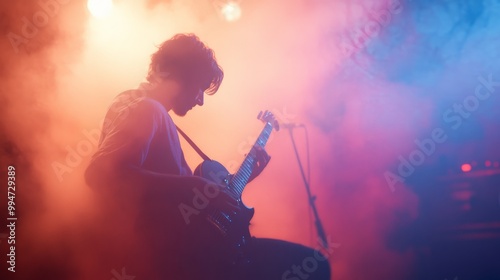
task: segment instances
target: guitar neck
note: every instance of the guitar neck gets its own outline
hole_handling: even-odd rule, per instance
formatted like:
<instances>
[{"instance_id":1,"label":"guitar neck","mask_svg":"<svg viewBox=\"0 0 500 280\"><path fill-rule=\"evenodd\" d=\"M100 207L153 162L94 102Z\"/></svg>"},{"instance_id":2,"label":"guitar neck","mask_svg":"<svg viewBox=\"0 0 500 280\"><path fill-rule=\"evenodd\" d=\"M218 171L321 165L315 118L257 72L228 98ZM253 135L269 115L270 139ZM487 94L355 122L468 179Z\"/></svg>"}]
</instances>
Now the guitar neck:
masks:
<instances>
[{"instance_id":1,"label":"guitar neck","mask_svg":"<svg viewBox=\"0 0 500 280\"><path fill-rule=\"evenodd\" d=\"M266 144L273 129L273 127L270 122L266 122L265 126L254 144L249 152L238 170L234 175L228 185L241 197L244 189L250 177L255 166L256 161L255 154L255 150L257 146L263 148Z\"/></svg>"}]
</instances>

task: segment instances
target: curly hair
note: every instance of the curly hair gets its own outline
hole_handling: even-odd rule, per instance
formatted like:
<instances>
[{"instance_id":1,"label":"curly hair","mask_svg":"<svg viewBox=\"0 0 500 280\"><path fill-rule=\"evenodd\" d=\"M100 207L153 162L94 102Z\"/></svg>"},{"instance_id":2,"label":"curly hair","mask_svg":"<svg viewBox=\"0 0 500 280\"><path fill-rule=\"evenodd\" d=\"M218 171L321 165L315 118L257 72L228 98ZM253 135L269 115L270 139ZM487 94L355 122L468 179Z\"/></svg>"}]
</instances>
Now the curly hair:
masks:
<instances>
[{"instance_id":1,"label":"curly hair","mask_svg":"<svg viewBox=\"0 0 500 280\"><path fill-rule=\"evenodd\" d=\"M207 94L211 95L215 93L219 88L224 76L222 68L218 65L213 50L209 48L194 34L178 34L170 39L162 43L154 54L152 54L147 79L149 82L153 82L157 77L168 72L168 76L179 79L183 82L190 84L194 83L200 86Z\"/></svg>"}]
</instances>

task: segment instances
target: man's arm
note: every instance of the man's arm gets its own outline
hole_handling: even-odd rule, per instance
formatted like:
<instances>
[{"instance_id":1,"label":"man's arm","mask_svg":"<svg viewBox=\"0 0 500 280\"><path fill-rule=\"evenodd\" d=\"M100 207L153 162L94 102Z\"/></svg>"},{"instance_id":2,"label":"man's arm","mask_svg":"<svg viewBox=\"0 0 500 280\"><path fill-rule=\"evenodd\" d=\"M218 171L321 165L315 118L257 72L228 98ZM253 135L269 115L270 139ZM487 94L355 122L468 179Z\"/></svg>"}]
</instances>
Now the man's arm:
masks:
<instances>
[{"instance_id":1,"label":"man's arm","mask_svg":"<svg viewBox=\"0 0 500 280\"><path fill-rule=\"evenodd\" d=\"M203 188L208 184L213 184L213 183L201 177L169 174L154 172L143 168L132 163L125 162L119 163L117 160L104 158L96 158L90 163L85 172L85 180L89 186L98 192L102 191L107 192L136 192L141 191L158 193L159 192L166 196L173 197L186 198L192 194L192 188Z\"/></svg>"},{"instance_id":2,"label":"man's arm","mask_svg":"<svg viewBox=\"0 0 500 280\"><path fill-rule=\"evenodd\" d=\"M180 191L182 186L186 187L190 181L195 181L195 179L190 179L195 176L185 176L159 173L150 171L135 165L132 163L124 162L120 163L118 160L102 158L94 158L85 171L85 179L88 185L95 190L122 188L124 190L125 187L130 188L154 188L154 186L160 186L167 189L172 189L173 192Z\"/></svg>"},{"instance_id":3,"label":"man's arm","mask_svg":"<svg viewBox=\"0 0 500 280\"><path fill-rule=\"evenodd\" d=\"M158 198L166 203L169 201L191 203L195 195L194 189L196 188L201 194L208 188L220 188L219 195L211 199L210 206L228 212L237 211L239 206L236 200L230 193L225 191L222 186L218 186L211 181L198 176L191 176L166 174L150 171L137 166L129 165L118 165L112 162L107 162L98 159L92 162L88 167L85 173L85 178L88 185L102 193L109 194L119 194L129 198L135 198L140 197L145 194L154 197Z\"/></svg>"}]
</instances>

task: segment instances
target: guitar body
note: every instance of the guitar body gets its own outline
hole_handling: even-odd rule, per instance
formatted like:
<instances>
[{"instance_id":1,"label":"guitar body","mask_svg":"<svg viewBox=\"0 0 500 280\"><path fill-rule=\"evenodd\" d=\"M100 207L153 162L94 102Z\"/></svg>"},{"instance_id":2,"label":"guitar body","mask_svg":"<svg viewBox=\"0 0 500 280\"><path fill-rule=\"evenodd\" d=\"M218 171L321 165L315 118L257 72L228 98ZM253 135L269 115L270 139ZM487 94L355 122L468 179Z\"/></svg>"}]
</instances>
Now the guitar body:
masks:
<instances>
[{"instance_id":1,"label":"guitar body","mask_svg":"<svg viewBox=\"0 0 500 280\"><path fill-rule=\"evenodd\" d=\"M240 209L236 212L229 213L216 209L207 211L205 218L212 228L217 231L223 246L228 254L232 264L239 264L249 262L245 252L246 247L252 239L249 230L249 225L254 213L254 208L249 208L243 204L241 197L236 190L232 189L231 184L231 175L223 165L216 161L210 160L206 160L199 165L194 171L194 175L199 176L212 181L220 186L225 186L229 192L233 194L237 200Z\"/></svg>"}]
</instances>

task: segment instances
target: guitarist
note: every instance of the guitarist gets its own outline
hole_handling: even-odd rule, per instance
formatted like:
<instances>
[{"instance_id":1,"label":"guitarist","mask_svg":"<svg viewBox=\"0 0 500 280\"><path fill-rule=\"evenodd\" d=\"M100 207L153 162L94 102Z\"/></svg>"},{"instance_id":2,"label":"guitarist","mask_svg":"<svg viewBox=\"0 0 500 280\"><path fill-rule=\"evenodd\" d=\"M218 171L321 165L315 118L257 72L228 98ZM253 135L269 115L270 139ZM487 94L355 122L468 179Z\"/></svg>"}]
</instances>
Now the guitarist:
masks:
<instances>
[{"instance_id":1,"label":"guitarist","mask_svg":"<svg viewBox=\"0 0 500 280\"><path fill-rule=\"evenodd\" d=\"M140 85L138 89L123 92L116 97L106 114L98 147L85 173L86 182L96 193L100 216L98 221L100 241L96 247L97 266L104 272L125 267L127 275L134 276L139 280L146 279L330 279L330 269L325 257L313 271L303 271L300 267L305 259L318 254L311 249L300 245L278 240L252 238L248 248L249 261L242 264L230 264L224 261L224 251L219 249L218 242L202 228L188 225L178 207L180 203L192 203L194 196L216 187L212 181L193 175L184 157L175 125L168 112L173 112L179 116L183 116L196 105L203 106L204 94L212 95L217 91L223 79L223 71L217 62L213 51L192 34L178 34L163 43L152 56L146 83ZM210 198L209 205L204 211L213 207L227 212L238 211L238 203L232 195L221 188L217 195ZM249 180L259 175L266 166L270 158L264 149L256 149L256 165ZM110 278L108 273L94 279Z\"/></svg>"}]
</instances>

